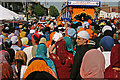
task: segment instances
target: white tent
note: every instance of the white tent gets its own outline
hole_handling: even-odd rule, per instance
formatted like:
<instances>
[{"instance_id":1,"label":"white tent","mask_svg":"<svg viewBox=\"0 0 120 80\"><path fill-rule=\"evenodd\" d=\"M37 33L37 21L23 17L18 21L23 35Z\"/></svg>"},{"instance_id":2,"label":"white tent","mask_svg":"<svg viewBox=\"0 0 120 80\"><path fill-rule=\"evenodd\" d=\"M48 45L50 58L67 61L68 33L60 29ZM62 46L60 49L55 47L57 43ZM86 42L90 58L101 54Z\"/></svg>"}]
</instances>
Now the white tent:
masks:
<instances>
[{"instance_id":1,"label":"white tent","mask_svg":"<svg viewBox=\"0 0 120 80\"><path fill-rule=\"evenodd\" d=\"M10 9L5 8L0 5L0 20L10 20L17 19L21 18L18 14L14 12L9 10Z\"/></svg>"}]
</instances>

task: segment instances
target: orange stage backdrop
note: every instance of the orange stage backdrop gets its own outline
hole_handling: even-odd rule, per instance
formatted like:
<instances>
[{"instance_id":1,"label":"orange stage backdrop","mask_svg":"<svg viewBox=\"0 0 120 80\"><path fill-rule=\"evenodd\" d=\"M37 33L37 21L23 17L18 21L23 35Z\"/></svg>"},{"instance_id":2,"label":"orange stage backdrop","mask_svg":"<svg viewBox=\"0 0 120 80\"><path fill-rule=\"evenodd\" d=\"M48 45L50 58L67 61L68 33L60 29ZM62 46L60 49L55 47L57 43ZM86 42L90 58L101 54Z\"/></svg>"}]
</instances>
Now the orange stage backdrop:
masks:
<instances>
[{"instance_id":1,"label":"orange stage backdrop","mask_svg":"<svg viewBox=\"0 0 120 80\"><path fill-rule=\"evenodd\" d=\"M95 18L94 13L95 12L94 8L84 8L85 10L83 12L83 8L73 8L72 20L76 15L83 13L85 13L89 15L94 19Z\"/></svg>"}]
</instances>

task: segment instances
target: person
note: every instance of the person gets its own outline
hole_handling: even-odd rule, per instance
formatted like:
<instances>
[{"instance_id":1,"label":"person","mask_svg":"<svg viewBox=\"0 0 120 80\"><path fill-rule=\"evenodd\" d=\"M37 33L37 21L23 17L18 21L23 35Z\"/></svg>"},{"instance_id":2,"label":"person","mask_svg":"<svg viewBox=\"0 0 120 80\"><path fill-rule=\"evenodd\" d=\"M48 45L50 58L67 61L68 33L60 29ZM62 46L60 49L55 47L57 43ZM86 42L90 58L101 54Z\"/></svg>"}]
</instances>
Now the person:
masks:
<instances>
[{"instance_id":1,"label":"person","mask_svg":"<svg viewBox=\"0 0 120 80\"><path fill-rule=\"evenodd\" d=\"M120 50L120 44L116 45L111 49L110 65L105 69L105 79L120 79L120 53L119 48Z\"/></svg>"},{"instance_id":2,"label":"person","mask_svg":"<svg viewBox=\"0 0 120 80\"><path fill-rule=\"evenodd\" d=\"M27 47L22 50L26 53L27 57L27 65L28 63L32 58L32 50L33 46L38 45L41 38L41 35L37 33L34 33L31 38L32 42L32 46Z\"/></svg>"},{"instance_id":3,"label":"person","mask_svg":"<svg viewBox=\"0 0 120 80\"><path fill-rule=\"evenodd\" d=\"M24 37L20 40L22 41L22 45L21 50L22 50L27 47L29 47L28 43L29 41L27 37Z\"/></svg>"},{"instance_id":4,"label":"person","mask_svg":"<svg viewBox=\"0 0 120 80\"><path fill-rule=\"evenodd\" d=\"M1 50L0 53L0 80L13 80L13 71L9 63L10 63L10 56L8 52L4 50Z\"/></svg>"},{"instance_id":5,"label":"person","mask_svg":"<svg viewBox=\"0 0 120 80\"><path fill-rule=\"evenodd\" d=\"M100 48L99 46L98 50L101 51L105 58L105 70L110 64L110 60L111 50L114 45L114 39L110 36L104 36L100 41Z\"/></svg>"},{"instance_id":6,"label":"person","mask_svg":"<svg viewBox=\"0 0 120 80\"><path fill-rule=\"evenodd\" d=\"M42 58L46 61L49 67L57 74L55 66L53 62L50 58L47 57L47 48L45 44L43 43L42 43L38 45L37 48L35 57Z\"/></svg>"},{"instance_id":7,"label":"person","mask_svg":"<svg viewBox=\"0 0 120 80\"><path fill-rule=\"evenodd\" d=\"M10 48L12 45L12 41L10 39L6 39L3 43L5 48L6 49Z\"/></svg>"},{"instance_id":8,"label":"person","mask_svg":"<svg viewBox=\"0 0 120 80\"><path fill-rule=\"evenodd\" d=\"M16 36L12 36L14 37L11 37L12 44L11 48L14 49L15 53L20 50L20 46L19 48L17 44L18 44L18 37Z\"/></svg>"},{"instance_id":9,"label":"person","mask_svg":"<svg viewBox=\"0 0 120 80\"><path fill-rule=\"evenodd\" d=\"M74 54L72 54L67 51L66 44L64 38L59 40L55 43L56 53L57 54L51 53L50 56L51 60L52 59L55 64L56 69L58 74L58 78L61 80L65 79L69 79L70 77L71 65L72 67L73 61L73 57L74 59L73 55Z\"/></svg>"},{"instance_id":10,"label":"person","mask_svg":"<svg viewBox=\"0 0 120 80\"><path fill-rule=\"evenodd\" d=\"M49 67L45 61L43 60L35 60L32 62L31 63L26 70L24 74L23 79L24 80L28 77L26 76L30 76L28 75L35 71L41 71L39 72L43 71L47 72L57 79L57 77L53 70L50 68Z\"/></svg>"},{"instance_id":11,"label":"person","mask_svg":"<svg viewBox=\"0 0 120 80\"><path fill-rule=\"evenodd\" d=\"M77 39L76 40L77 44L76 49L76 53L74 57L72 68L70 76L70 79L74 80L81 79L81 77L79 73L80 73L80 69L83 57L88 50L95 48L93 45L87 44L87 43L89 39L89 35L87 31L80 31L77 35Z\"/></svg>"},{"instance_id":12,"label":"person","mask_svg":"<svg viewBox=\"0 0 120 80\"><path fill-rule=\"evenodd\" d=\"M8 50L8 52L10 56L10 65L12 65L13 64L14 66L14 61L15 51L11 48L7 48L9 49L5 49L7 52Z\"/></svg>"},{"instance_id":13,"label":"person","mask_svg":"<svg viewBox=\"0 0 120 80\"><path fill-rule=\"evenodd\" d=\"M76 51L73 50L73 43L70 37L64 37L65 42L66 46L66 48L68 52L73 54L74 57L76 52Z\"/></svg>"},{"instance_id":14,"label":"person","mask_svg":"<svg viewBox=\"0 0 120 80\"><path fill-rule=\"evenodd\" d=\"M96 43L96 48L99 48L100 47L99 43L101 39L105 36L112 36L113 35L112 30L112 28L111 27L106 25L106 26L103 27L101 31L100 33L99 31L98 37L94 38L94 40ZM103 34L105 33L106 34L105 32L107 31L107 33L110 32L112 32L110 34L106 35Z\"/></svg>"},{"instance_id":15,"label":"person","mask_svg":"<svg viewBox=\"0 0 120 80\"><path fill-rule=\"evenodd\" d=\"M17 76L15 77L19 79L21 78L22 80L23 76L23 75L25 71L27 68L26 64L27 60L27 56L25 52L23 51L17 51L15 55L15 63L16 65L11 67L13 68L13 69L15 73L13 73Z\"/></svg>"},{"instance_id":16,"label":"person","mask_svg":"<svg viewBox=\"0 0 120 80\"><path fill-rule=\"evenodd\" d=\"M104 79L105 64L105 60L103 55L99 50L95 49L90 49L92 50L87 51L84 56L83 59L80 70L80 74L83 79L92 79L90 78L94 79L92 78L97 79Z\"/></svg>"}]
</instances>

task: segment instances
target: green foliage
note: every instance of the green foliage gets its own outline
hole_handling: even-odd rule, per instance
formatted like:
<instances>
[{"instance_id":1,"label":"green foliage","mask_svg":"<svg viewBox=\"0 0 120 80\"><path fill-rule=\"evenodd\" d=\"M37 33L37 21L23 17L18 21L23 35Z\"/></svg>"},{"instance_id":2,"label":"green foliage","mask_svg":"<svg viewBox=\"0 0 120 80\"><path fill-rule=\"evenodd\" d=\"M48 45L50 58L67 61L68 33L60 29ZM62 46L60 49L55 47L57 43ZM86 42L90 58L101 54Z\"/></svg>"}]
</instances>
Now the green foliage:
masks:
<instances>
[{"instance_id":1,"label":"green foliage","mask_svg":"<svg viewBox=\"0 0 120 80\"><path fill-rule=\"evenodd\" d=\"M44 14L44 10L41 6L41 5L38 4L33 11L37 17L39 16L43 16Z\"/></svg>"},{"instance_id":2,"label":"green foliage","mask_svg":"<svg viewBox=\"0 0 120 80\"><path fill-rule=\"evenodd\" d=\"M52 6L50 6L49 10L50 8L49 13L52 17L55 17L59 16L59 12L56 7Z\"/></svg>"}]
</instances>

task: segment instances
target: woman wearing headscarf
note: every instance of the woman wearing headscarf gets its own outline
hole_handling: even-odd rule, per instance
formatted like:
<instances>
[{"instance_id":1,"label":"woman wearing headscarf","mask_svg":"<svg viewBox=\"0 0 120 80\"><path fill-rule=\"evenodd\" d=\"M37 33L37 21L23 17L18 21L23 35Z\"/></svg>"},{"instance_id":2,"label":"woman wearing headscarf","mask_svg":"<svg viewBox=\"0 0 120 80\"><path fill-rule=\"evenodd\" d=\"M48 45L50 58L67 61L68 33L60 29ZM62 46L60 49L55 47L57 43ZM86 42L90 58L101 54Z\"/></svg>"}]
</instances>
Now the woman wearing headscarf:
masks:
<instances>
[{"instance_id":1,"label":"woman wearing headscarf","mask_svg":"<svg viewBox=\"0 0 120 80\"><path fill-rule=\"evenodd\" d=\"M102 79L104 79L105 63L105 60L103 54L99 51L95 49L90 49L92 50L87 51L83 58L80 70L80 74L83 79L87 79L85 78L89 79L94 78L95 80L95 78L99 79L97 78Z\"/></svg>"},{"instance_id":2,"label":"woman wearing headscarf","mask_svg":"<svg viewBox=\"0 0 120 80\"><path fill-rule=\"evenodd\" d=\"M20 40L22 41L22 45L21 50L22 50L27 47L29 47L29 45L27 45L29 41L27 37L24 37Z\"/></svg>"},{"instance_id":3,"label":"woman wearing headscarf","mask_svg":"<svg viewBox=\"0 0 120 80\"><path fill-rule=\"evenodd\" d=\"M65 45L65 40L64 39L60 39L62 40L58 40L55 44L56 52L56 54L52 53L50 55L51 60L52 59L55 64L59 79L61 80L64 79L69 79L70 77L71 67L73 63L73 55L72 54L67 52L66 43Z\"/></svg>"},{"instance_id":4,"label":"woman wearing headscarf","mask_svg":"<svg viewBox=\"0 0 120 80\"><path fill-rule=\"evenodd\" d=\"M28 76L29 76L29 74L35 71L41 71L39 72L44 71L49 73L57 79L56 74L55 75L54 70L53 72L51 68L49 68L49 67L45 61L43 60L34 60L28 67L25 72L23 78L23 80Z\"/></svg>"},{"instance_id":5,"label":"woman wearing headscarf","mask_svg":"<svg viewBox=\"0 0 120 80\"><path fill-rule=\"evenodd\" d=\"M120 44L116 45L112 48L111 52L110 63L110 64L105 70L105 78L110 79L120 79L120 53L119 48L120 50Z\"/></svg>"},{"instance_id":6,"label":"woman wearing headscarf","mask_svg":"<svg viewBox=\"0 0 120 80\"><path fill-rule=\"evenodd\" d=\"M73 54L74 57L76 52L76 51L73 50L73 46L72 41L70 37L64 37L65 42L66 46L66 48L68 52Z\"/></svg>"},{"instance_id":7,"label":"woman wearing headscarf","mask_svg":"<svg viewBox=\"0 0 120 80\"><path fill-rule=\"evenodd\" d=\"M12 80L13 78L13 72L11 67L9 63L10 63L10 56L8 52L4 50L1 50L0 53L0 79L1 79L5 80L3 79L8 80Z\"/></svg>"},{"instance_id":8,"label":"woman wearing headscarf","mask_svg":"<svg viewBox=\"0 0 120 80\"><path fill-rule=\"evenodd\" d=\"M47 48L45 44L42 43L37 46L37 50L35 51L37 51L35 57L42 58L46 61L48 66L57 74L56 71L55 66L53 62L50 58L47 57Z\"/></svg>"},{"instance_id":9,"label":"woman wearing headscarf","mask_svg":"<svg viewBox=\"0 0 120 80\"><path fill-rule=\"evenodd\" d=\"M22 38L26 36L26 32L24 31L23 30L20 34L20 38Z\"/></svg>"},{"instance_id":10,"label":"woman wearing headscarf","mask_svg":"<svg viewBox=\"0 0 120 80\"><path fill-rule=\"evenodd\" d=\"M14 37L11 37L12 44L11 48L14 49L15 53L20 50L20 46L19 48L18 43L19 40L17 36L12 36Z\"/></svg>"},{"instance_id":11,"label":"woman wearing headscarf","mask_svg":"<svg viewBox=\"0 0 120 80\"><path fill-rule=\"evenodd\" d=\"M26 53L27 57L27 65L28 63L32 58L32 50L33 46L38 45L41 37L41 35L37 33L34 33L31 38L32 42L32 46L27 47L22 50Z\"/></svg>"},{"instance_id":12,"label":"woman wearing headscarf","mask_svg":"<svg viewBox=\"0 0 120 80\"><path fill-rule=\"evenodd\" d=\"M14 68L15 71L18 77L18 79L23 78L23 75L27 67L26 65L25 67L27 60L27 56L25 52L23 51L17 51L15 55L15 64L16 64Z\"/></svg>"}]
</instances>

